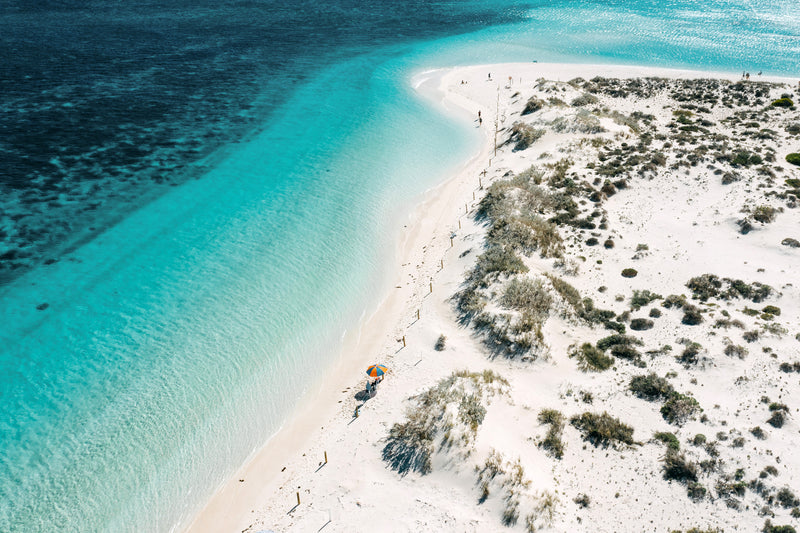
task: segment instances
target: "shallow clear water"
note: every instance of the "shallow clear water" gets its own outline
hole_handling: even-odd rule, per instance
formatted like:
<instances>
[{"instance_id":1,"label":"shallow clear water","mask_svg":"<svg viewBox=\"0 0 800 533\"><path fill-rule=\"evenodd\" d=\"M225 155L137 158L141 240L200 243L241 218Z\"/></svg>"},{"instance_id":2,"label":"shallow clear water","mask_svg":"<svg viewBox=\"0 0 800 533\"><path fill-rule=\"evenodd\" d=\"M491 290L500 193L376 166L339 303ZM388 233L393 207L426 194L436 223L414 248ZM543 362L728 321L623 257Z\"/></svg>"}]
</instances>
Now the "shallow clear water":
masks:
<instances>
[{"instance_id":1,"label":"shallow clear water","mask_svg":"<svg viewBox=\"0 0 800 533\"><path fill-rule=\"evenodd\" d=\"M278 428L299 398L308 374L322 370L337 354L341 334L377 303L399 219L418 195L453 170L478 148L476 132L439 114L415 98L409 86L412 73L441 66L515 60L632 63L792 75L800 45L800 8L790 2L737 1L705 2L470 2L365 4L353 2L272 4L258 1L175 5L166 11L148 3L95 2L89 9L69 10L57 3L32 11L21 3L1 11L3 57L17 58L0 70L0 124L5 134L0 140L0 256L5 284L0 290L0 531L168 530L186 521L208 495Z\"/></svg>"}]
</instances>

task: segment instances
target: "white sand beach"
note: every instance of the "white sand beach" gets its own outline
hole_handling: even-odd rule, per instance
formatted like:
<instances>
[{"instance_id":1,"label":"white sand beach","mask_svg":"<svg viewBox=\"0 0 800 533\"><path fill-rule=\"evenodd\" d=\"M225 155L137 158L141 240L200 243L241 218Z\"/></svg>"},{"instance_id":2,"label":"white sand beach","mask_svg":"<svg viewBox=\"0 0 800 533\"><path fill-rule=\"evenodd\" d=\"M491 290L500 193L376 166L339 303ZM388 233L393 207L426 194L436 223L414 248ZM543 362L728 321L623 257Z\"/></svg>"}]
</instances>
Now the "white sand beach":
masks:
<instances>
[{"instance_id":1,"label":"white sand beach","mask_svg":"<svg viewBox=\"0 0 800 533\"><path fill-rule=\"evenodd\" d=\"M335 365L287 425L223 486L196 518L188 531L638 531L758 531L770 524L800 526L800 457L795 452L800 434L800 247L800 168L785 161L787 153L800 152L800 118L794 108L771 104L785 95L798 101L798 80L691 71L624 66L527 63L474 66L423 73L412 81L418 92L485 133L485 144L458 174L428 193L403 226L392 271L394 289L346 341ZM390 370L374 397L364 398L367 365L384 363ZM487 249L503 252L493 259L475 263Z\"/></svg>"}]
</instances>

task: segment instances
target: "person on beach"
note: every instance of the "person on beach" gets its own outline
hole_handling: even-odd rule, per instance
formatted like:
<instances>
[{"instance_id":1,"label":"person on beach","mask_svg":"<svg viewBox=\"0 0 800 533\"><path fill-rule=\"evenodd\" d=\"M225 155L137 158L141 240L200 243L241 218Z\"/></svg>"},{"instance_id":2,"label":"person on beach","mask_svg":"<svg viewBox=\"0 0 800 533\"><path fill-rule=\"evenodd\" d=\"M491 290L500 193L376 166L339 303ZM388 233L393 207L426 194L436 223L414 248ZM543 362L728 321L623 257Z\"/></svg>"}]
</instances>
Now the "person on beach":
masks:
<instances>
[{"instance_id":1,"label":"person on beach","mask_svg":"<svg viewBox=\"0 0 800 533\"><path fill-rule=\"evenodd\" d=\"M367 379L366 387L366 391L367 397L372 397L372 383L368 380Z\"/></svg>"},{"instance_id":2,"label":"person on beach","mask_svg":"<svg viewBox=\"0 0 800 533\"><path fill-rule=\"evenodd\" d=\"M478 114L478 118L481 119L481 112L479 109Z\"/></svg>"},{"instance_id":3,"label":"person on beach","mask_svg":"<svg viewBox=\"0 0 800 533\"><path fill-rule=\"evenodd\" d=\"M483 125L482 124L482 118L479 117L479 126Z\"/></svg>"}]
</instances>

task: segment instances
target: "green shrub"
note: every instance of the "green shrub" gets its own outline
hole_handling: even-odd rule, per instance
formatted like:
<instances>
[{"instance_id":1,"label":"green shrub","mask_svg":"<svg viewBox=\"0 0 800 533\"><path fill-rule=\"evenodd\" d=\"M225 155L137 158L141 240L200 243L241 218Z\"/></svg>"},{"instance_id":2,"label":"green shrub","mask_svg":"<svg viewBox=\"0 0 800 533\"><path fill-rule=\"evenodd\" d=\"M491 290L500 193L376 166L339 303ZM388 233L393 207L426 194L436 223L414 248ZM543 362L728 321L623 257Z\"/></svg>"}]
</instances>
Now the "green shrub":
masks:
<instances>
[{"instance_id":1,"label":"green shrub","mask_svg":"<svg viewBox=\"0 0 800 533\"><path fill-rule=\"evenodd\" d=\"M631 298L630 305L633 310L638 310L642 307L647 305L651 302L658 299L662 299L661 295L653 293L648 290L634 290Z\"/></svg>"},{"instance_id":2,"label":"green shrub","mask_svg":"<svg viewBox=\"0 0 800 533\"><path fill-rule=\"evenodd\" d=\"M522 260L511 250L501 246L490 246L484 253L479 256L470 279L477 281L484 281L486 277L490 275L524 273L529 270Z\"/></svg>"},{"instance_id":3,"label":"green shrub","mask_svg":"<svg viewBox=\"0 0 800 533\"><path fill-rule=\"evenodd\" d=\"M635 331L639 331L648 330L652 328L654 324L653 320L649 320L644 318L637 318L630 321L630 328Z\"/></svg>"},{"instance_id":4,"label":"green shrub","mask_svg":"<svg viewBox=\"0 0 800 533\"><path fill-rule=\"evenodd\" d=\"M694 501L700 501L707 495L707 489L701 484L694 481L687 482L687 496ZM719 533L720 530L716 529L699 530L698 528L694 528L686 532L688 533Z\"/></svg>"},{"instance_id":5,"label":"green shrub","mask_svg":"<svg viewBox=\"0 0 800 533\"><path fill-rule=\"evenodd\" d=\"M784 425L786 416L783 411L773 411L771 417L766 421L771 425L776 428L780 428Z\"/></svg>"},{"instance_id":6,"label":"green shrub","mask_svg":"<svg viewBox=\"0 0 800 533\"><path fill-rule=\"evenodd\" d=\"M702 349L702 345L698 343L694 342L690 342L685 348L681 354L676 358L686 366L697 364L699 361L698 355L699 355Z\"/></svg>"},{"instance_id":7,"label":"green shrub","mask_svg":"<svg viewBox=\"0 0 800 533\"><path fill-rule=\"evenodd\" d=\"M383 459L393 469L404 475L411 471L427 474L432 470L432 457L437 442L444 442L439 436L443 433L447 434L454 423L450 415L455 405L455 418L463 423L473 436L484 418L486 411L482 403L482 395L504 390L508 385L507 381L493 372L487 370L481 373L458 371L441 380L437 384L414 397L414 406L407 411L405 420L392 426L382 452ZM465 382L470 384L465 390ZM473 394L468 390L478 390Z\"/></svg>"},{"instance_id":8,"label":"green shrub","mask_svg":"<svg viewBox=\"0 0 800 533\"><path fill-rule=\"evenodd\" d=\"M719 277L713 274L703 274L703 275L691 278L685 285L692 291L694 297L704 301L719 295L720 290L722 286L722 282Z\"/></svg>"},{"instance_id":9,"label":"green shrub","mask_svg":"<svg viewBox=\"0 0 800 533\"><path fill-rule=\"evenodd\" d=\"M762 533L797 533L795 528L789 525L783 525L781 526L773 525L769 519L767 519L764 524L762 529Z\"/></svg>"},{"instance_id":10,"label":"green shrub","mask_svg":"<svg viewBox=\"0 0 800 533\"><path fill-rule=\"evenodd\" d=\"M700 309L695 306L689 304L685 304L683 308L684 314L682 318L681 323L687 325L697 325L703 322L703 318Z\"/></svg>"},{"instance_id":11,"label":"green shrub","mask_svg":"<svg viewBox=\"0 0 800 533\"><path fill-rule=\"evenodd\" d=\"M626 268L622 270L621 275L626 278L631 278L636 277L638 273L636 269L630 268Z\"/></svg>"},{"instance_id":12,"label":"green shrub","mask_svg":"<svg viewBox=\"0 0 800 533\"><path fill-rule=\"evenodd\" d=\"M788 509L788 508L800 506L800 499L798 499L790 488L784 487L779 490L776 494L776 498L782 507Z\"/></svg>"},{"instance_id":13,"label":"green shrub","mask_svg":"<svg viewBox=\"0 0 800 533\"><path fill-rule=\"evenodd\" d=\"M706 443L707 439L705 435L703 434L697 434L693 437L692 444L696 446L700 446Z\"/></svg>"},{"instance_id":14,"label":"green shrub","mask_svg":"<svg viewBox=\"0 0 800 533\"><path fill-rule=\"evenodd\" d=\"M669 432L658 432L654 434L654 438L659 441L666 445L670 450L678 451L680 448L680 443L677 437L673 433Z\"/></svg>"},{"instance_id":15,"label":"green shrub","mask_svg":"<svg viewBox=\"0 0 800 533\"><path fill-rule=\"evenodd\" d=\"M629 388L637 397L650 401L655 401L661 399L666 400L674 394L674 390L671 384L664 378L660 377L653 373L649 373L651 374L634 376L630 381Z\"/></svg>"},{"instance_id":16,"label":"green shrub","mask_svg":"<svg viewBox=\"0 0 800 533\"><path fill-rule=\"evenodd\" d=\"M434 347L436 351L443 351L445 347L447 339L445 335L441 334L438 338L436 342Z\"/></svg>"},{"instance_id":17,"label":"green shrub","mask_svg":"<svg viewBox=\"0 0 800 533\"><path fill-rule=\"evenodd\" d=\"M521 114L526 115L533 113L541 109L545 104L545 102L535 97L531 97L527 102Z\"/></svg>"},{"instance_id":18,"label":"green shrub","mask_svg":"<svg viewBox=\"0 0 800 533\"><path fill-rule=\"evenodd\" d=\"M645 343L638 338L621 334L614 334L598 340L596 344L599 349L604 351L615 345L634 346L641 346Z\"/></svg>"},{"instance_id":19,"label":"green shrub","mask_svg":"<svg viewBox=\"0 0 800 533\"><path fill-rule=\"evenodd\" d=\"M768 305L762 309L762 313L767 313L776 316L780 316L781 314L781 310L780 308L776 306Z\"/></svg>"},{"instance_id":20,"label":"green shrub","mask_svg":"<svg viewBox=\"0 0 800 533\"><path fill-rule=\"evenodd\" d=\"M697 468L695 464L687 460L685 455L669 448L663 459L663 471L664 479L669 480L675 480L681 482L697 481Z\"/></svg>"},{"instance_id":21,"label":"green shrub","mask_svg":"<svg viewBox=\"0 0 800 533\"><path fill-rule=\"evenodd\" d=\"M696 399L691 396L675 392L669 398L660 410L663 418L672 424L681 425L699 410L699 405Z\"/></svg>"},{"instance_id":22,"label":"green shrub","mask_svg":"<svg viewBox=\"0 0 800 533\"><path fill-rule=\"evenodd\" d=\"M577 358L579 368L583 371L603 371L611 367L614 363L614 358L606 355L603 351L593 346L589 343L584 343L581 347L573 351L570 355Z\"/></svg>"},{"instance_id":23,"label":"green shrub","mask_svg":"<svg viewBox=\"0 0 800 533\"><path fill-rule=\"evenodd\" d=\"M668 309L670 309L674 307L679 309L683 307L687 303L685 296L681 295L675 295L673 294L666 297L662 303L662 306Z\"/></svg>"},{"instance_id":24,"label":"green shrub","mask_svg":"<svg viewBox=\"0 0 800 533\"><path fill-rule=\"evenodd\" d=\"M523 311L527 311L538 317L546 317L549 313L553 301L552 297L547 289L540 279L533 280L526 278L513 278L506 288L503 295L500 300L501 305L513 309Z\"/></svg>"},{"instance_id":25,"label":"green shrub","mask_svg":"<svg viewBox=\"0 0 800 533\"><path fill-rule=\"evenodd\" d=\"M572 417L570 421L572 425L578 429L583 434L583 438L596 446L608 447L609 445L614 446L618 443L629 445L634 444L633 437L633 428L623 423L618 419L610 415L606 412L599 414L588 412Z\"/></svg>"},{"instance_id":26,"label":"green shrub","mask_svg":"<svg viewBox=\"0 0 800 533\"><path fill-rule=\"evenodd\" d=\"M514 149L518 151L526 149L531 146L534 142L542 137L545 133L545 129L537 129L530 125L523 122L515 122L511 129L511 139L516 142Z\"/></svg>"},{"instance_id":27,"label":"green shrub","mask_svg":"<svg viewBox=\"0 0 800 533\"><path fill-rule=\"evenodd\" d=\"M545 439L539 445L557 459L562 459L564 450L564 444L562 440L562 436L565 423L565 419L561 412L553 409L544 409L539 412L538 419L539 423L549 425Z\"/></svg>"},{"instance_id":28,"label":"green shrub","mask_svg":"<svg viewBox=\"0 0 800 533\"><path fill-rule=\"evenodd\" d=\"M792 100L790 98L786 97L782 97L773 101L770 106L777 107L792 107L794 104Z\"/></svg>"},{"instance_id":29,"label":"green shrub","mask_svg":"<svg viewBox=\"0 0 800 533\"><path fill-rule=\"evenodd\" d=\"M795 165L800 166L800 153L791 153L786 156L786 161L791 164Z\"/></svg>"},{"instance_id":30,"label":"green shrub","mask_svg":"<svg viewBox=\"0 0 800 533\"><path fill-rule=\"evenodd\" d=\"M648 316L652 318L660 318L662 315L661 311L658 308L654 307L650 309Z\"/></svg>"},{"instance_id":31,"label":"green shrub","mask_svg":"<svg viewBox=\"0 0 800 533\"><path fill-rule=\"evenodd\" d=\"M777 215L777 210L773 207L766 205L759 205L753 210L752 215L753 219L763 224L770 223L774 221Z\"/></svg>"},{"instance_id":32,"label":"green shrub","mask_svg":"<svg viewBox=\"0 0 800 533\"><path fill-rule=\"evenodd\" d=\"M748 353L748 350L744 347L740 345L736 345L730 344L724 350L725 355L733 357L734 355L740 359L744 359Z\"/></svg>"},{"instance_id":33,"label":"green shrub","mask_svg":"<svg viewBox=\"0 0 800 533\"><path fill-rule=\"evenodd\" d=\"M585 93L580 96L575 98L570 104L574 107L580 107L597 103L598 101L597 97L589 93Z\"/></svg>"}]
</instances>

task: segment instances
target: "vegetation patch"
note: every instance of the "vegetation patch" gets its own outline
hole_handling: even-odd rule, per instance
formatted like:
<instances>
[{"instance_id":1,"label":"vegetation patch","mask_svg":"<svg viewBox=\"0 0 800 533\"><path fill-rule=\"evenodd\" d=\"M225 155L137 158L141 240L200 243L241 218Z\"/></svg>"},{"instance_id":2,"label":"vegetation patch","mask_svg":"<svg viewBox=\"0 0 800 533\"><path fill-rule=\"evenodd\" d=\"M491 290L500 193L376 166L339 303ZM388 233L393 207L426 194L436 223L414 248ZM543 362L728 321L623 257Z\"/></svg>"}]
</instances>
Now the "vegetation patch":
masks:
<instances>
[{"instance_id":1,"label":"vegetation patch","mask_svg":"<svg viewBox=\"0 0 800 533\"><path fill-rule=\"evenodd\" d=\"M562 440L563 431L565 424L565 418L561 412L553 409L542 409L537 417L540 424L544 424L549 426L545 437L538 445L546 450L549 454L558 459L562 459L565 445Z\"/></svg>"},{"instance_id":2,"label":"vegetation patch","mask_svg":"<svg viewBox=\"0 0 800 533\"><path fill-rule=\"evenodd\" d=\"M679 451L680 447L680 443L677 437L673 433L669 432L658 432L654 434L654 438L659 441L666 445L669 450Z\"/></svg>"},{"instance_id":3,"label":"vegetation patch","mask_svg":"<svg viewBox=\"0 0 800 533\"><path fill-rule=\"evenodd\" d=\"M578 367L583 371L593 371L598 372L606 370L614 365L614 358L605 354L603 350L595 347L589 343L583 343L579 348L575 349L570 352L570 357L575 357L578 362Z\"/></svg>"},{"instance_id":4,"label":"vegetation patch","mask_svg":"<svg viewBox=\"0 0 800 533\"><path fill-rule=\"evenodd\" d=\"M454 445L468 446L473 440L486 412L485 405L489 396L507 391L508 381L488 369L482 372L458 371L417 396L411 398L413 405L407 411L405 420L392 426L382 453L383 460L392 468L402 475L414 471L427 475L432 469L432 456L437 448L450 447Z\"/></svg>"},{"instance_id":5,"label":"vegetation patch","mask_svg":"<svg viewBox=\"0 0 800 533\"><path fill-rule=\"evenodd\" d=\"M668 422L672 424L681 425L684 423L700 409L699 404L696 399L689 395L674 392L667 400L660 410L663 418Z\"/></svg>"},{"instance_id":6,"label":"vegetation patch","mask_svg":"<svg viewBox=\"0 0 800 533\"><path fill-rule=\"evenodd\" d=\"M599 414L588 412L571 417L570 423L582 433L584 439L596 446L605 447L611 446L616 448L618 444L633 445L633 428L623 423L618 419L610 415L606 412Z\"/></svg>"},{"instance_id":7,"label":"vegetation patch","mask_svg":"<svg viewBox=\"0 0 800 533\"><path fill-rule=\"evenodd\" d=\"M638 397L650 401L665 400L669 399L675 392L673 387L665 378L657 376L654 372L649 374L635 376L630 380L629 389Z\"/></svg>"}]
</instances>

